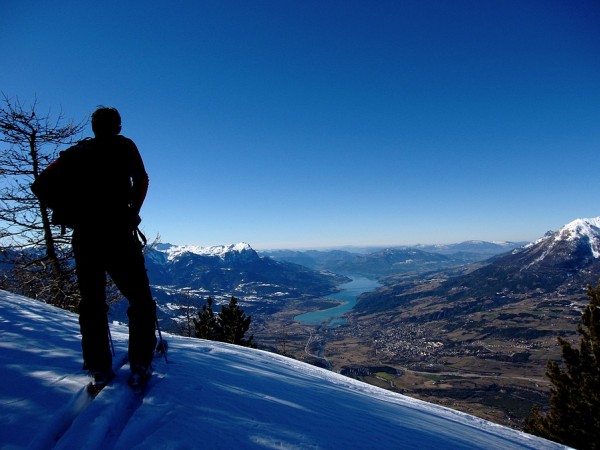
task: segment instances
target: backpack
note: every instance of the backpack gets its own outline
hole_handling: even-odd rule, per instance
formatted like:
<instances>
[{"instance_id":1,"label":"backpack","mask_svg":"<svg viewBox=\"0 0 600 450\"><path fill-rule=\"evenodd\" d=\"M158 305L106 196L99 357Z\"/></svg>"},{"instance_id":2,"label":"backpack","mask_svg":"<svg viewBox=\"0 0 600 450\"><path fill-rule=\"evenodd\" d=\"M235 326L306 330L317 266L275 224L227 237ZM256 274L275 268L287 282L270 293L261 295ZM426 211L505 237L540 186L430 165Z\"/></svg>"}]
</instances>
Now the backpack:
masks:
<instances>
[{"instance_id":1,"label":"backpack","mask_svg":"<svg viewBox=\"0 0 600 450\"><path fill-rule=\"evenodd\" d=\"M34 181L31 187L32 191L40 201L41 205L52 209L51 223L62 227L63 234L66 228L74 228L81 218L81 214L85 204L86 182L85 169L87 165L85 161L87 150L92 144L92 139L88 138L61 152L59 158L42 171Z\"/></svg>"}]
</instances>

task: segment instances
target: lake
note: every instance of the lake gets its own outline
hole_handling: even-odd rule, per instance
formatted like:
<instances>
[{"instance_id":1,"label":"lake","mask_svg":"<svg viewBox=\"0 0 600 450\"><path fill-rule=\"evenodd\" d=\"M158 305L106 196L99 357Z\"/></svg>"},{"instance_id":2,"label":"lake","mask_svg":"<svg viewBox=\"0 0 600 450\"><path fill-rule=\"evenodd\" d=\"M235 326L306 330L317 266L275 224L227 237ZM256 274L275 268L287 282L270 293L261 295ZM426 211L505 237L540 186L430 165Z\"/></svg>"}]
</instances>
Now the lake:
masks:
<instances>
[{"instance_id":1,"label":"lake","mask_svg":"<svg viewBox=\"0 0 600 450\"><path fill-rule=\"evenodd\" d=\"M329 322L328 326L332 327L346 323L346 319L342 316L348 312L355 306L357 299L362 293L372 291L382 285L376 280L360 276L346 275L353 280L339 286L341 291L326 297L344 302L341 305L327 309L314 311L296 316L293 320L306 325L317 325L325 322Z\"/></svg>"}]
</instances>

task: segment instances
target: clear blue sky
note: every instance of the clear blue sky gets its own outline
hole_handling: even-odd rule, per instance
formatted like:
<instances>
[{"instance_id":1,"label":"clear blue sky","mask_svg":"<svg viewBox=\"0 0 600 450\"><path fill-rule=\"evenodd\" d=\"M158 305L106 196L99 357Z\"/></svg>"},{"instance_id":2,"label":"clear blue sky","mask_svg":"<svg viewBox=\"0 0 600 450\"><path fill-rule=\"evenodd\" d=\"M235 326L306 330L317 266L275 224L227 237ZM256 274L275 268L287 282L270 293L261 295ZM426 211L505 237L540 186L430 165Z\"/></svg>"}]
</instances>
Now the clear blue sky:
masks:
<instances>
[{"instance_id":1,"label":"clear blue sky","mask_svg":"<svg viewBox=\"0 0 600 450\"><path fill-rule=\"evenodd\" d=\"M245 241L258 249L383 244L447 243L468 240L532 240L575 219L600 216L600 4L596 1L511 0L315 1L160 1L5 0L0 3L0 91L27 103L37 96L40 111L62 112L67 117L84 120L99 104L118 107L123 117L123 134L137 141L151 179L150 191L143 211L143 228L150 237L160 234L163 242L207 246Z\"/></svg>"}]
</instances>

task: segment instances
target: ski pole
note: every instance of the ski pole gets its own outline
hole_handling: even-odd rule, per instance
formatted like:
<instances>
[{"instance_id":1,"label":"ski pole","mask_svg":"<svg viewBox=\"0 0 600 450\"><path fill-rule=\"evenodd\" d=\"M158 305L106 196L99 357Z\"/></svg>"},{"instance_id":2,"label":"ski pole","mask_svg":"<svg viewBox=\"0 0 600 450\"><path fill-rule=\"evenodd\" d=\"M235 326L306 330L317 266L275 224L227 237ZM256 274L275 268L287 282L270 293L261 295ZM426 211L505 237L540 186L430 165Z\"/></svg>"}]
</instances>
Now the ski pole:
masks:
<instances>
[{"instance_id":1,"label":"ski pole","mask_svg":"<svg viewBox=\"0 0 600 450\"><path fill-rule=\"evenodd\" d=\"M156 325L159 337L159 346L160 350L163 354L166 363L168 364L167 353L167 349L165 343L162 338L161 330L159 324L158 317L156 317Z\"/></svg>"},{"instance_id":2,"label":"ski pole","mask_svg":"<svg viewBox=\"0 0 600 450\"><path fill-rule=\"evenodd\" d=\"M115 352L114 345L110 329L109 325L107 328L110 345L113 357L115 356Z\"/></svg>"}]
</instances>

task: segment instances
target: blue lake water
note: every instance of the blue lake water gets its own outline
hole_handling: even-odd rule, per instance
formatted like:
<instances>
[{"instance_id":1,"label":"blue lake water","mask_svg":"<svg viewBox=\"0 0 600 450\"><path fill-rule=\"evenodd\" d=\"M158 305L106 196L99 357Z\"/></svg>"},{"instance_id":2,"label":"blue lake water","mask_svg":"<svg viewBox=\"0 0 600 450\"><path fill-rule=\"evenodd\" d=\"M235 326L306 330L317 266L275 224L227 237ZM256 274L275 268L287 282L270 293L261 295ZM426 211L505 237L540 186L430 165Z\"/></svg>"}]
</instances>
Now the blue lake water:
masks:
<instances>
[{"instance_id":1,"label":"blue lake water","mask_svg":"<svg viewBox=\"0 0 600 450\"><path fill-rule=\"evenodd\" d=\"M338 287L343 290L327 297L344 302L341 305L327 309L314 311L296 316L293 320L306 325L317 325L325 322L329 322L329 326L336 326L346 323L346 319L342 316L348 312L355 306L357 299L362 293L372 291L381 286L378 281L360 276L346 275L353 280Z\"/></svg>"}]
</instances>

